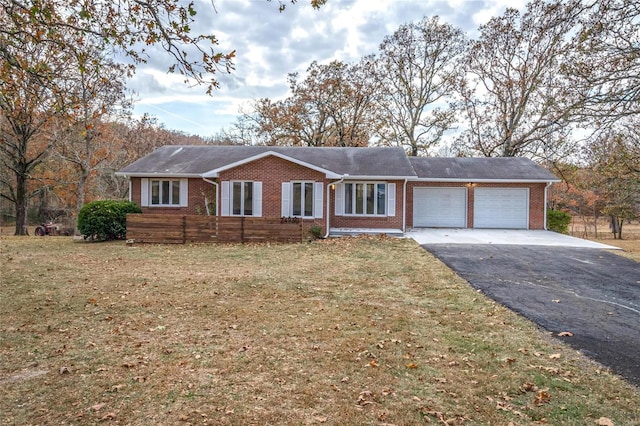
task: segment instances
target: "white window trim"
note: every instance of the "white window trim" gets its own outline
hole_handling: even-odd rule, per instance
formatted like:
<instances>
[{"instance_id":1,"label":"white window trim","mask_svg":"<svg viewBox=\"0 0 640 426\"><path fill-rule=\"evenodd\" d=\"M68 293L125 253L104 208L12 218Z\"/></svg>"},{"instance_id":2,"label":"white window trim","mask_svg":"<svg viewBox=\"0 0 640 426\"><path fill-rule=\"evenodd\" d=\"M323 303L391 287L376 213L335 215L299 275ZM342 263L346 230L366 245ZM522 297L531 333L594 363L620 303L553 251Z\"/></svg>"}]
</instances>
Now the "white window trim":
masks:
<instances>
[{"instance_id":1,"label":"white window trim","mask_svg":"<svg viewBox=\"0 0 640 426\"><path fill-rule=\"evenodd\" d=\"M185 178L181 179L175 179L168 178L164 179L160 178L157 179L143 178L141 180L141 207L160 208L173 208L188 207L188 179ZM179 204L152 204L152 194L151 187L153 181L163 182L167 181L172 182L179 182Z\"/></svg>"},{"instance_id":2,"label":"white window trim","mask_svg":"<svg viewBox=\"0 0 640 426\"><path fill-rule=\"evenodd\" d=\"M396 216L396 208L395 204L396 198L396 184L394 183L379 181L350 181L336 185L335 212L337 216L360 217L367 218ZM377 213L377 196L375 197L374 210L374 214L361 213L346 213L346 200L347 202L346 189L348 184L356 185L359 184L374 184L377 192L377 185L385 184L385 213ZM354 212L356 207L355 186L353 186L352 199L352 208ZM364 201L363 209L366 210L366 201Z\"/></svg>"},{"instance_id":3,"label":"white window trim","mask_svg":"<svg viewBox=\"0 0 640 426\"><path fill-rule=\"evenodd\" d=\"M324 186L323 182L319 182L308 180L294 180L287 182L282 182L281 203L281 213L282 217L298 217L304 219L314 219L323 218L324 202ZM312 215L294 215L293 212L294 207L293 202L293 192L294 184L308 184L313 184Z\"/></svg>"},{"instance_id":4,"label":"white window trim","mask_svg":"<svg viewBox=\"0 0 640 426\"><path fill-rule=\"evenodd\" d=\"M262 181L240 180L234 180L232 181L225 181L221 182L221 216L246 217L262 217ZM253 183L252 194L252 215L238 214L233 214L233 183Z\"/></svg>"}]
</instances>

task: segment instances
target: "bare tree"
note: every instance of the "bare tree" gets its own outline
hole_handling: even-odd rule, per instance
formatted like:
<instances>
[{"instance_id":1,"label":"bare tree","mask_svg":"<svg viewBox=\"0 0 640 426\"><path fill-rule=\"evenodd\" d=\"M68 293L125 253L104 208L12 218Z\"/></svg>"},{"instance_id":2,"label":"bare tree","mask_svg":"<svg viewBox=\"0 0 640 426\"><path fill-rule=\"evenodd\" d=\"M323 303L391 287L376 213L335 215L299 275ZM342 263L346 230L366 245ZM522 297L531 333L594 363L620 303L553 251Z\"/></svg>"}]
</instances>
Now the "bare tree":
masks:
<instances>
[{"instance_id":1,"label":"bare tree","mask_svg":"<svg viewBox=\"0 0 640 426\"><path fill-rule=\"evenodd\" d=\"M437 16L432 18L424 18L419 22L402 25L392 36L386 37L380 46L378 55L370 59L379 90L376 104L380 111L378 135L382 144L406 147L411 156L428 153L429 148L438 143L445 132L453 127L456 114L452 106L453 96L462 76L460 71L459 60L466 48L467 38L460 29L446 23L442 23Z\"/></svg>"},{"instance_id":2,"label":"bare tree","mask_svg":"<svg viewBox=\"0 0 640 426\"><path fill-rule=\"evenodd\" d=\"M544 156L557 151L561 144L568 141L572 122L584 106L585 92L565 73L568 56L574 47L571 39L579 18L585 9L580 0L562 1L535 0L528 4L524 14L515 9L507 9L503 16L491 19L486 25L481 26L479 39L471 43L465 63L466 78L461 88L461 92L466 129L458 140L459 149L487 156Z\"/></svg>"},{"instance_id":3,"label":"bare tree","mask_svg":"<svg viewBox=\"0 0 640 426\"><path fill-rule=\"evenodd\" d=\"M575 83L582 85L589 95L582 112L584 119L599 128L614 125L621 118L640 114L640 3L633 0L592 0L581 17L578 30L574 38L575 47L566 66L566 73L576 76Z\"/></svg>"}]
</instances>

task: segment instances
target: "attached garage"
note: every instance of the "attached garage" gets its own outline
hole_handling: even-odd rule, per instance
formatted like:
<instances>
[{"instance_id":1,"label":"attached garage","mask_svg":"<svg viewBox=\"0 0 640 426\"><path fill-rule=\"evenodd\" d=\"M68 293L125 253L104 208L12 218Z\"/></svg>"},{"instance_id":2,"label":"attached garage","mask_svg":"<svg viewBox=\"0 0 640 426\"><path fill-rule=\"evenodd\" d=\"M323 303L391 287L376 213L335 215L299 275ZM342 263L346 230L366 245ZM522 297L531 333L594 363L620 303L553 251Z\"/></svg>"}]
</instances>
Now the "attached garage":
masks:
<instances>
[{"instance_id":1,"label":"attached garage","mask_svg":"<svg viewBox=\"0 0 640 426\"><path fill-rule=\"evenodd\" d=\"M474 217L473 224L474 228L528 229L529 221L529 188L483 188L481 187L474 190Z\"/></svg>"},{"instance_id":2,"label":"attached garage","mask_svg":"<svg viewBox=\"0 0 640 426\"><path fill-rule=\"evenodd\" d=\"M432 227L463 228L467 228L467 189L464 187L415 187L413 195L413 227Z\"/></svg>"}]
</instances>

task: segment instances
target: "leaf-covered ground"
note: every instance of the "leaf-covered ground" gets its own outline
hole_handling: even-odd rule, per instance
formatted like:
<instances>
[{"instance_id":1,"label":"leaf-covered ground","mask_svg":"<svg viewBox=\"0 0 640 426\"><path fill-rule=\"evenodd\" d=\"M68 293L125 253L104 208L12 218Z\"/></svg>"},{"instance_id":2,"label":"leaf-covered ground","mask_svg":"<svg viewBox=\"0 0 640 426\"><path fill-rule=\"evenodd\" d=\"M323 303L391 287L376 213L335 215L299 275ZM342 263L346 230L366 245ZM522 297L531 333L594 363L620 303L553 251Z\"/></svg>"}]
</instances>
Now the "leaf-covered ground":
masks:
<instances>
[{"instance_id":1,"label":"leaf-covered ground","mask_svg":"<svg viewBox=\"0 0 640 426\"><path fill-rule=\"evenodd\" d=\"M34 424L91 423L147 425L152 424L478 424L510 425L549 424L640 424L640 392L553 338L527 321L482 296L411 240L380 238L343 238L292 245L139 245L130 247L122 242L95 244L73 242L66 238L0 237L0 356L0 424Z\"/></svg>"}]
</instances>

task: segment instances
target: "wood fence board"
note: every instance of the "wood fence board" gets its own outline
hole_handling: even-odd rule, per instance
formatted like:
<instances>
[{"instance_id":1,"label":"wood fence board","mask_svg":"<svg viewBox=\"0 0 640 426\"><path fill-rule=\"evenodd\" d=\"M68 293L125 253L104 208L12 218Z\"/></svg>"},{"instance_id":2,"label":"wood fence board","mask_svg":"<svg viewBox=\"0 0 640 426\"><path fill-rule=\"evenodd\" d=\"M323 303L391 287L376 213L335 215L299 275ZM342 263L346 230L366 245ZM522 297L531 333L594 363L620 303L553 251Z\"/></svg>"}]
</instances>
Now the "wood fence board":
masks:
<instances>
[{"instance_id":1,"label":"wood fence board","mask_svg":"<svg viewBox=\"0 0 640 426\"><path fill-rule=\"evenodd\" d=\"M127 219L127 238L138 242L161 243L180 243L191 242L214 243L237 242L302 242L304 237L302 220L297 223L284 222L279 218L218 217L213 216L151 214L128 214Z\"/></svg>"}]
</instances>

